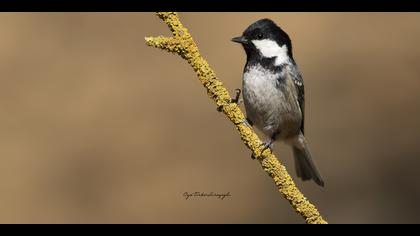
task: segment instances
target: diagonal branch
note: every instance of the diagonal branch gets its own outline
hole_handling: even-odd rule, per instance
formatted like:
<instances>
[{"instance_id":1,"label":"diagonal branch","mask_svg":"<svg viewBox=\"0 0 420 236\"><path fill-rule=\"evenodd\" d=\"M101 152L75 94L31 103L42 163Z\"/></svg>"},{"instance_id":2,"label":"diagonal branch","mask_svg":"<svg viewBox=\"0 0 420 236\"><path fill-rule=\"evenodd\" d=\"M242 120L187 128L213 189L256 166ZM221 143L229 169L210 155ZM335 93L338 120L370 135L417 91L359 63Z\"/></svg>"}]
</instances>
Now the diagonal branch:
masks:
<instances>
[{"instance_id":1,"label":"diagonal branch","mask_svg":"<svg viewBox=\"0 0 420 236\"><path fill-rule=\"evenodd\" d=\"M186 28L182 25L176 12L158 12L157 16L163 20L168 26L172 32L173 36L169 37L157 36L159 37L145 37L147 45L162 49L179 55L186 60L192 67L196 73L200 81L205 87L210 98L214 100L219 110L223 112L234 124L240 135L245 145L249 148L260 163L263 169L274 181L279 191L283 197L287 199L296 212L304 218L307 223L314 224L323 224L327 223L321 216L315 206L308 201L298 189L284 167L268 148L262 153L263 147L262 142L251 128L244 123L245 117L237 104L231 102L231 97L227 90L216 76L215 72L210 67L206 60L200 54L197 46Z\"/></svg>"}]
</instances>

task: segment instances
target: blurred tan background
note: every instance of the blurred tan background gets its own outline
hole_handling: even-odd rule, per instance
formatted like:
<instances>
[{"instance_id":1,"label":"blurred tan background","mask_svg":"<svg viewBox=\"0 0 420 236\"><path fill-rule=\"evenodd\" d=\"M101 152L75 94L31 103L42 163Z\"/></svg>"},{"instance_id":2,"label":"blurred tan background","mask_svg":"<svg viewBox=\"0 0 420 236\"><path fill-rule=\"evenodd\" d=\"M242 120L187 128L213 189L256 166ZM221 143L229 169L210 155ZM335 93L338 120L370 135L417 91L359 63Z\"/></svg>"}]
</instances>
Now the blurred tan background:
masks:
<instances>
[{"instance_id":1,"label":"blurred tan background","mask_svg":"<svg viewBox=\"0 0 420 236\"><path fill-rule=\"evenodd\" d=\"M232 124L218 112L188 64L177 56L145 46L144 36L169 35L169 29L152 13L1 13L0 22L0 223L304 223L277 191L272 181L262 170L258 163L250 159L250 153L242 143ZM326 188L320 188L311 182L295 181L303 192L315 204L330 223L420 223L419 129L420 111L420 14L408 13L180 13L181 21L188 27L204 56L230 91L241 86L241 76L245 58L242 48L230 41L254 21L267 16L275 21L292 37L295 58L305 79L306 97L306 132L313 154L326 182ZM291 149L282 144L276 144L275 152L295 178ZM221 200L210 198L184 199L183 193L196 191L224 193L229 191L232 196Z\"/></svg>"}]
</instances>

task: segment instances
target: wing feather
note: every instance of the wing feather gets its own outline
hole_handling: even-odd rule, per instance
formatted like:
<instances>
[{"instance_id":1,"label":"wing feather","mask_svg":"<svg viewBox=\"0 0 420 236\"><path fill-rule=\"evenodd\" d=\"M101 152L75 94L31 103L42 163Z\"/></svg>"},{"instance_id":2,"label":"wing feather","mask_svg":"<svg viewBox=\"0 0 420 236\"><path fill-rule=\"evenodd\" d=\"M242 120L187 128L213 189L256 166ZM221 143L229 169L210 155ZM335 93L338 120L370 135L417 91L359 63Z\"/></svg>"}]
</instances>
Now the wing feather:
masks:
<instances>
[{"instance_id":1,"label":"wing feather","mask_svg":"<svg viewBox=\"0 0 420 236\"><path fill-rule=\"evenodd\" d=\"M303 79L300 74L296 69L292 74L294 74L292 76L296 90L297 90L297 97L300 108L302 114L301 129L302 134L304 134L304 118L305 108L304 89L304 84Z\"/></svg>"}]
</instances>

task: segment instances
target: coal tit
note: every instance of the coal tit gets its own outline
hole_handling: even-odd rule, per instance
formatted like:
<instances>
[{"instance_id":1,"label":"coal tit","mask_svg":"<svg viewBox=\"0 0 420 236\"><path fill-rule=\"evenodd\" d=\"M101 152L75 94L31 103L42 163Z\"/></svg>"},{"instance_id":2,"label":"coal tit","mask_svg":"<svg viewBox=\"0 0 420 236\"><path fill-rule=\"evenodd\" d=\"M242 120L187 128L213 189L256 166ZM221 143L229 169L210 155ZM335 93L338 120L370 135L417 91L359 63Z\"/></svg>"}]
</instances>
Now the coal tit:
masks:
<instances>
[{"instance_id":1,"label":"coal tit","mask_svg":"<svg viewBox=\"0 0 420 236\"><path fill-rule=\"evenodd\" d=\"M242 36L233 38L232 41L241 44L246 52L247 58L246 64L243 73L243 79L242 94L248 123L255 126L269 137L269 141L264 144L266 148L272 148L273 143L278 140L283 141L292 147L295 160L295 167L297 176L304 180L308 180L313 179L319 186L324 186L324 182L313 160L304 135L304 110L305 106L304 93L304 83L293 57L291 40L286 32L285 32L270 19L262 19L253 23L243 32Z\"/></svg>"}]
</instances>

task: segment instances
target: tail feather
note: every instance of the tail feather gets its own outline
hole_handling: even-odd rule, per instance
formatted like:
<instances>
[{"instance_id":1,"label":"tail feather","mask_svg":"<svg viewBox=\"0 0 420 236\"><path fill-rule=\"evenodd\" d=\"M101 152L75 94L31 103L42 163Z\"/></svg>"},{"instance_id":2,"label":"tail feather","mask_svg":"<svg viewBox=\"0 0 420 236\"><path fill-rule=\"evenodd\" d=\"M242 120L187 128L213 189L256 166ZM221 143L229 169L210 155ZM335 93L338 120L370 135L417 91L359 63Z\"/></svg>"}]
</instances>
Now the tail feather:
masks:
<instances>
[{"instance_id":1,"label":"tail feather","mask_svg":"<svg viewBox=\"0 0 420 236\"><path fill-rule=\"evenodd\" d=\"M301 178L303 181L312 179L319 185L323 187L324 187L324 182L318 170L315 165L308 147L307 148L306 142L303 138L303 145L299 145L299 146L303 146L303 149L295 146L293 148L293 152L295 160L295 164L297 176Z\"/></svg>"}]
</instances>

